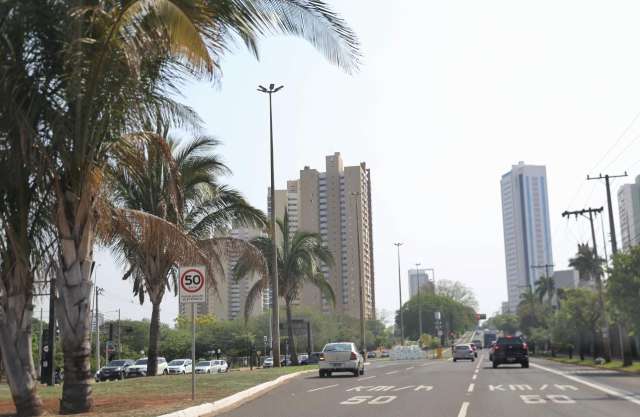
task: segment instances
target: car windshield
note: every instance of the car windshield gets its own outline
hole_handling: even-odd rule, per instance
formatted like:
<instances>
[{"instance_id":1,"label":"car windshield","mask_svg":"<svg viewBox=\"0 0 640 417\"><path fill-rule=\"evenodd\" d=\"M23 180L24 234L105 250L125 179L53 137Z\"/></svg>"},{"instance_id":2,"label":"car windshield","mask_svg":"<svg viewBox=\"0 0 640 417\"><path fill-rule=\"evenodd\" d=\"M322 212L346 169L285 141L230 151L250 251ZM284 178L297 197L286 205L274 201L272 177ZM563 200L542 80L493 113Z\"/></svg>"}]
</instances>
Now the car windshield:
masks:
<instances>
[{"instance_id":1,"label":"car windshield","mask_svg":"<svg viewBox=\"0 0 640 417\"><path fill-rule=\"evenodd\" d=\"M522 338L518 337L505 337L503 338L499 338L497 344L504 345L519 345L523 343L524 342Z\"/></svg>"},{"instance_id":2,"label":"car windshield","mask_svg":"<svg viewBox=\"0 0 640 417\"><path fill-rule=\"evenodd\" d=\"M352 347L352 345L348 343L337 343L333 344L327 344L323 350L325 352L346 352L351 351Z\"/></svg>"},{"instance_id":3,"label":"car windshield","mask_svg":"<svg viewBox=\"0 0 640 417\"><path fill-rule=\"evenodd\" d=\"M126 363L126 361L120 360L113 360L115 361L111 361L108 366L113 367L117 367L124 366Z\"/></svg>"},{"instance_id":4,"label":"car windshield","mask_svg":"<svg viewBox=\"0 0 640 417\"><path fill-rule=\"evenodd\" d=\"M461 351L465 351L470 349L469 346L465 346L464 345L460 346L456 346L455 349Z\"/></svg>"},{"instance_id":5,"label":"car windshield","mask_svg":"<svg viewBox=\"0 0 640 417\"><path fill-rule=\"evenodd\" d=\"M198 362L197 366L200 367L207 367L211 365L211 362L207 361L200 361L202 362Z\"/></svg>"},{"instance_id":6,"label":"car windshield","mask_svg":"<svg viewBox=\"0 0 640 417\"><path fill-rule=\"evenodd\" d=\"M169 363L169 366L180 366L184 364L186 362L182 360L174 360Z\"/></svg>"},{"instance_id":7,"label":"car windshield","mask_svg":"<svg viewBox=\"0 0 640 417\"><path fill-rule=\"evenodd\" d=\"M135 365L147 365L147 359L140 359L135 362Z\"/></svg>"}]
</instances>

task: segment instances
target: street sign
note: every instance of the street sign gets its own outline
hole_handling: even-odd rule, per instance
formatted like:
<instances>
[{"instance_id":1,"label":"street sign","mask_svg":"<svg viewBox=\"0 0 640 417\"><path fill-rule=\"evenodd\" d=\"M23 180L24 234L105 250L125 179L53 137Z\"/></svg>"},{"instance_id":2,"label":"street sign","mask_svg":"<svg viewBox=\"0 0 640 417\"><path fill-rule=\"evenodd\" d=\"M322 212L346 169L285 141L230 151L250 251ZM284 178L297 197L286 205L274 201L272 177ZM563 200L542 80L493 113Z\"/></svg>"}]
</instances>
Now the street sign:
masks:
<instances>
[{"instance_id":1,"label":"street sign","mask_svg":"<svg viewBox=\"0 0 640 417\"><path fill-rule=\"evenodd\" d=\"M179 268L179 287L180 303L202 303L206 301L206 293L205 266L187 266Z\"/></svg>"}]
</instances>

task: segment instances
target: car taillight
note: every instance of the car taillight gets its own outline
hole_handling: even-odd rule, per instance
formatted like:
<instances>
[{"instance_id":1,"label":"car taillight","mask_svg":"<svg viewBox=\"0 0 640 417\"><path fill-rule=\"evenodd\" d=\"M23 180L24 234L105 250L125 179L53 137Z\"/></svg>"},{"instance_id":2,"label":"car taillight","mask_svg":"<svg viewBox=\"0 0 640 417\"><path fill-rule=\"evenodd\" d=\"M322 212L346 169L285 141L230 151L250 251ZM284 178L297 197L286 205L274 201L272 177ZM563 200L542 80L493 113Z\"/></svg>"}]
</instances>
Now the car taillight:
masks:
<instances>
[{"instance_id":1,"label":"car taillight","mask_svg":"<svg viewBox=\"0 0 640 417\"><path fill-rule=\"evenodd\" d=\"M351 352L351 354L350 359L352 360L356 360L357 358L357 356L355 352Z\"/></svg>"},{"instance_id":2,"label":"car taillight","mask_svg":"<svg viewBox=\"0 0 640 417\"><path fill-rule=\"evenodd\" d=\"M525 343L523 343L522 347L524 350L528 350L528 345Z\"/></svg>"},{"instance_id":3,"label":"car taillight","mask_svg":"<svg viewBox=\"0 0 640 417\"><path fill-rule=\"evenodd\" d=\"M494 347L494 351L496 351L500 349L500 346L499 345L495 345Z\"/></svg>"},{"instance_id":4,"label":"car taillight","mask_svg":"<svg viewBox=\"0 0 640 417\"><path fill-rule=\"evenodd\" d=\"M319 360L322 361L326 360L325 359L325 357L323 353L322 352L319 356Z\"/></svg>"}]
</instances>

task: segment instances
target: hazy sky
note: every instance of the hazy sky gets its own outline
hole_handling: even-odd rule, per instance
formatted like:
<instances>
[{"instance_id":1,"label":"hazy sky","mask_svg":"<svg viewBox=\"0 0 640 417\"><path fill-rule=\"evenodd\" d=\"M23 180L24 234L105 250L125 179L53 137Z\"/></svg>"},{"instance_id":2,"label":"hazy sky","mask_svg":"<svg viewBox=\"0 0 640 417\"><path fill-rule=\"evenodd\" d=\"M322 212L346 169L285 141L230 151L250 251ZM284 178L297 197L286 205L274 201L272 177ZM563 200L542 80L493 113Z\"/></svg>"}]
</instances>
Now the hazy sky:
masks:
<instances>
[{"instance_id":1,"label":"hazy sky","mask_svg":"<svg viewBox=\"0 0 640 417\"><path fill-rule=\"evenodd\" d=\"M475 290L482 312L493 313L506 298L499 179L517 161L547 165L554 260L558 268L565 267L578 242L589 239L586 221L561 219L562 210L604 205L604 184L584 181L587 173L640 173L640 120L634 120L640 110L640 4L636 1L543 0L533 1L330 0L330 4L347 20L360 37L364 58L361 70L351 77L333 66L305 42L283 36L263 41L259 62L240 48L223 61L224 76L220 85L186 84L183 101L196 108L206 123L206 131L225 142L220 152L235 174L226 181L244 193L253 204L265 210L268 179L268 99L254 89L259 83L282 83L286 87L274 97L276 148L276 181L280 188L306 165L323 170L324 156L340 150L347 165L366 161L372 172L376 290L377 307L389 310L398 308L396 251L393 242L402 241L402 280L407 294L407 269L417 262L436 269L436 279L460 280ZM120 280L121 272L104 253L99 255L98 281L106 290L100 306L105 312L121 308L124 317L150 317L150 305L139 307L131 296L130 284ZM177 312L177 300L168 296L163 304L162 321L171 323ZM602 246L602 232L598 226L598 238Z\"/></svg>"}]
</instances>

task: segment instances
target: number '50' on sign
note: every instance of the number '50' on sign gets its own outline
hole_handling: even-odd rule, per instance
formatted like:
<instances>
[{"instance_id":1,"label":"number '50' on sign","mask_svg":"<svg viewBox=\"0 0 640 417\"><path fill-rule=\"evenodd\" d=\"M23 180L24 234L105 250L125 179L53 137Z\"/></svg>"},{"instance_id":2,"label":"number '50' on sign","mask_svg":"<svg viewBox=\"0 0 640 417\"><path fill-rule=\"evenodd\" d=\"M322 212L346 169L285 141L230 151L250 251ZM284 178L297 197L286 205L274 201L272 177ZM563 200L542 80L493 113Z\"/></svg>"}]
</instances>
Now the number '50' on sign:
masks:
<instances>
[{"instance_id":1,"label":"number '50' on sign","mask_svg":"<svg viewBox=\"0 0 640 417\"><path fill-rule=\"evenodd\" d=\"M190 303L205 302L206 292L206 278L204 266L185 266L179 268L179 283L180 301L184 303Z\"/></svg>"}]
</instances>

